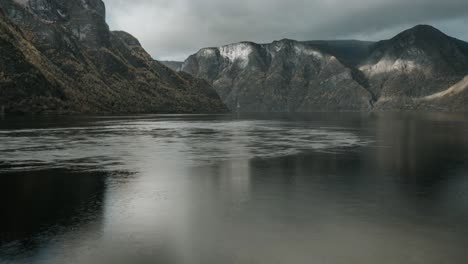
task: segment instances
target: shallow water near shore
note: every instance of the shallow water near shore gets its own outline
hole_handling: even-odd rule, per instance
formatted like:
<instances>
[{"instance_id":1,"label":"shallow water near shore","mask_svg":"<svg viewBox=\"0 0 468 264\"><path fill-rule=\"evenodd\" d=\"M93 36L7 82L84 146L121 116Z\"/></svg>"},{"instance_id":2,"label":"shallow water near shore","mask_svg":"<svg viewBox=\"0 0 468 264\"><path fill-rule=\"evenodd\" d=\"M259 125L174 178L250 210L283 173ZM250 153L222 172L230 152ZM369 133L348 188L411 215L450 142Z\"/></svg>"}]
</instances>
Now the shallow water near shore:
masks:
<instances>
[{"instance_id":1,"label":"shallow water near shore","mask_svg":"<svg viewBox=\"0 0 468 264\"><path fill-rule=\"evenodd\" d=\"M308 114L82 116L4 116L0 121L0 263L315 263L346 264L353 263L466 263L468 239L468 117L463 114L373 113L312 113Z\"/></svg>"}]
</instances>

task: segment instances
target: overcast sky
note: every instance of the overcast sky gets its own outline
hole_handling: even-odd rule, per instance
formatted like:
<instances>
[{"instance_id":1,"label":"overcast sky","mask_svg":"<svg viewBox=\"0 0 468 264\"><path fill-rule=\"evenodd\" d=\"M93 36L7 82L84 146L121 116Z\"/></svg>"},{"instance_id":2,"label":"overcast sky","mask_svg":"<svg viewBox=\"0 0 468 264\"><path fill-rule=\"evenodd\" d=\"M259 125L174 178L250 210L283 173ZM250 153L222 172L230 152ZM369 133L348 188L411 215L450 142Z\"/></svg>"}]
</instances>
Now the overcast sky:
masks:
<instances>
[{"instance_id":1,"label":"overcast sky","mask_svg":"<svg viewBox=\"0 0 468 264\"><path fill-rule=\"evenodd\" d=\"M388 38L401 31L417 24L432 24L448 34L464 40L468 40L468 0L266 0L104 0L107 8L107 19L112 30L125 30L138 38L146 50L155 58L161 60L182 60L204 47L218 46L245 40L264 43L285 38L300 40L331 39L349 39L376 40Z\"/></svg>"}]
</instances>

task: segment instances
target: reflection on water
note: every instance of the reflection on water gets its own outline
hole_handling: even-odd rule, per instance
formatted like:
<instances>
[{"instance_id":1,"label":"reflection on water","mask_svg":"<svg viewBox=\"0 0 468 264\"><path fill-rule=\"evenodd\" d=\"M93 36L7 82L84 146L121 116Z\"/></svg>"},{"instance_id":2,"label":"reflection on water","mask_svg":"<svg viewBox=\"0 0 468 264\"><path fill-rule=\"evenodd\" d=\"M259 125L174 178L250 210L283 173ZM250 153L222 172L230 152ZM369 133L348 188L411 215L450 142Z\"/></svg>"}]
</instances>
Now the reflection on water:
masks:
<instances>
[{"instance_id":1,"label":"reflection on water","mask_svg":"<svg viewBox=\"0 0 468 264\"><path fill-rule=\"evenodd\" d=\"M161 155L168 151L184 152L188 158L198 161L205 161L251 158L255 157L262 158L291 155L304 150L331 151L341 148L358 146L366 143L365 139L361 139L352 133L335 129L307 127L307 125L299 126L287 122L250 120L243 121L235 120L227 120L206 122L177 120L165 121L144 119L137 121L120 120L116 121L102 121L100 126L80 127L29 129L14 129L0 131L2 162L7 171L14 170L47 169L61 167L87 168L92 169L97 166L109 169L121 169L121 164L125 163L123 168L128 168L127 157L133 158L137 157L137 161L146 156L148 150L153 155Z\"/></svg>"},{"instance_id":2,"label":"reflection on water","mask_svg":"<svg viewBox=\"0 0 468 264\"><path fill-rule=\"evenodd\" d=\"M465 263L468 237L468 119L462 115L366 114L322 113L303 115L244 116L238 119L230 116L140 116L118 117L6 117L0 123L0 191L2 216L0 220L0 263L334 263Z\"/></svg>"},{"instance_id":3,"label":"reflection on water","mask_svg":"<svg viewBox=\"0 0 468 264\"><path fill-rule=\"evenodd\" d=\"M45 243L51 242L51 238L62 232L76 232L75 226L80 225L87 229L78 232L88 233L98 231L102 221L102 211L103 193L105 188L104 183L106 173L97 172L93 173L78 173L68 170L50 170L46 171L34 171L25 173L11 172L5 172L1 174L0 197L0 210L2 214L0 221L0 242L5 246L1 248L0 258L10 254L20 257L16 263L26 263L30 262L21 259L25 256L29 256L43 251Z\"/></svg>"}]
</instances>

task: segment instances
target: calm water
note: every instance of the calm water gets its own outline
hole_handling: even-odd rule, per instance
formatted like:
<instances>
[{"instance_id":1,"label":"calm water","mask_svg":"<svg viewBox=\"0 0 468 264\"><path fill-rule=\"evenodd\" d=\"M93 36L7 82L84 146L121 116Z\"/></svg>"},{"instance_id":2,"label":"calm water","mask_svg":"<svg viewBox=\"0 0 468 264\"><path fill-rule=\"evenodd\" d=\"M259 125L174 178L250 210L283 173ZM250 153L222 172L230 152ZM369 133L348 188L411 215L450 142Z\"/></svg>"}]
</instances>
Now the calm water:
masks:
<instances>
[{"instance_id":1,"label":"calm water","mask_svg":"<svg viewBox=\"0 0 468 264\"><path fill-rule=\"evenodd\" d=\"M190 264L247 263L382 264L391 263L452 264L468 262L468 116L460 115L384 114L352 114L322 113L305 115L225 116L148 116L102 117L3 117L0 121L0 263L39 263L43 264L82 263L186 263Z\"/></svg>"}]
</instances>

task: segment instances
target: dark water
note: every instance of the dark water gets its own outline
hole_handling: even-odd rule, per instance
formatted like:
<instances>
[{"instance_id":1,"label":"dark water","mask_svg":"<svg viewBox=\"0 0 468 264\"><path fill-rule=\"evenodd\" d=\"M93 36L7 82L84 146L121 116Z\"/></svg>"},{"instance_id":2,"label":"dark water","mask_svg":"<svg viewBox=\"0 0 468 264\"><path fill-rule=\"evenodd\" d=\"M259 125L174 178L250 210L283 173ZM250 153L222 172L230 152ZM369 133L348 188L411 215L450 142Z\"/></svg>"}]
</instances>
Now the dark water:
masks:
<instances>
[{"instance_id":1,"label":"dark water","mask_svg":"<svg viewBox=\"0 0 468 264\"><path fill-rule=\"evenodd\" d=\"M463 115L421 114L352 114L322 113L305 115L231 116L138 116L116 117L4 117L0 122L0 263L208 263L312 263L317 264L468 263L468 117Z\"/></svg>"}]
</instances>

